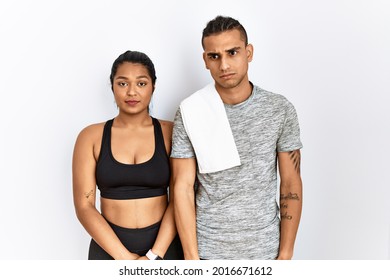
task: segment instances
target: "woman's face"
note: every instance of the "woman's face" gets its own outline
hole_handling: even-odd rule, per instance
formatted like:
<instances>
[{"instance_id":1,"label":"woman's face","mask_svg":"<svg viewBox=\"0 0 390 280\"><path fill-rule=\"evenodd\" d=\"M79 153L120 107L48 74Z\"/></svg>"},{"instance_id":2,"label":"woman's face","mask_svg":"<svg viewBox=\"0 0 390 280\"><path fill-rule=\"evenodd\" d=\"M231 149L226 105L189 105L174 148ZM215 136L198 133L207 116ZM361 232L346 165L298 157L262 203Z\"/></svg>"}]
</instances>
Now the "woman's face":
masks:
<instances>
[{"instance_id":1,"label":"woman's face","mask_svg":"<svg viewBox=\"0 0 390 280\"><path fill-rule=\"evenodd\" d=\"M147 112L148 108L154 89L154 85L152 84L152 80L145 66L141 64L125 62L118 66L117 71L113 79L113 91L116 103L120 111L121 112L129 114L138 114L145 111Z\"/></svg>"}]
</instances>

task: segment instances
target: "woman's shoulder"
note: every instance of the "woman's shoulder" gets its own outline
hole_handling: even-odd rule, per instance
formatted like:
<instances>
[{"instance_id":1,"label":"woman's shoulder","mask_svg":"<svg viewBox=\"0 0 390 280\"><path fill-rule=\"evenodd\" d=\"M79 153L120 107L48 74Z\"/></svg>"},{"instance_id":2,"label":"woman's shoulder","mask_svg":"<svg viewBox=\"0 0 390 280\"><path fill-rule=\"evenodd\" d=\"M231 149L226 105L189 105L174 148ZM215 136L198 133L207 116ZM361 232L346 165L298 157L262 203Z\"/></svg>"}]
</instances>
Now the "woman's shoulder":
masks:
<instances>
[{"instance_id":1,"label":"woman's shoulder","mask_svg":"<svg viewBox=\"0 0 390 280\"><path fill-rule=\"evenodd\" d=\"M91 141L93 142L97 140L101 139L103 133L105 122L99 122L101 123L97 123L91 124L85 127L80 131L78 135L78 139L84 141Z\"/></svg>"},{"instance_id":2,"label":"woman's shoulder","mask_svg":"<svg viewBox=\"0 0 390 280\"><path fill-rule=\"evenodd\" d=\"M171 121L166 120L158 119L159 123L160 123L163 130L166 129L164 130L168 130L172 131L173 127L173 122Z\"/></svg>"},{"instance_id":3,"label":"woman's shoulder","mask_svg":"<svg viewBox=\"0 0 390 280\"><path fill-rule=\"evenodd\" d=\"M159 119L158 120L160 123L162 127L166 127L171 128L173 127L173 122L171 121Z\"/></svg>"},{"instance_id":4,"label":"woman's shoulder","mask_svg":"<svg viewBox=\"0 0 390 280\"><path fill-rule=\"evenodd\" d=\"M173 127L173 122L171 121L159 119L158 120L161 126L162 131L164 135L164 137L171 139L172 135Z\"/></svg>"},{"instance_id":5,"label":"woman's shoulder","mask_svg":"<svg viewBox=\"0 0 390 280\"><path fill-rule=\"evenodd\" d=\"M82 129L80 133L92 134L97 132L103 129L106 122L99 122L101 123L96 123L88 125Z\"/></svg>"}]
</instances>

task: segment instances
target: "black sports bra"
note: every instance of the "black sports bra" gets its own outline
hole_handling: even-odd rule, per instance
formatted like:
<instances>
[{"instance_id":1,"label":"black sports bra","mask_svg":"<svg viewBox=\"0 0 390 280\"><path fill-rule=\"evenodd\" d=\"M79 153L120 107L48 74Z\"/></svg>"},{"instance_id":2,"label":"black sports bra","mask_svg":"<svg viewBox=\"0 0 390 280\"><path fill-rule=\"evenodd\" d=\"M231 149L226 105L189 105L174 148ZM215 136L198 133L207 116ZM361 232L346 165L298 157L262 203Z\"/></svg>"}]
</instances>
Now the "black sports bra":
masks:
<instances>
[{"instance_id":1,"label":"black sports bra","mask_svg":"<svg viewBox=\"0 0 390 280\"><path fill-rule=\"evenodd\" d=\"M137 164L126 164L118 162L113 156L111 148L111 128L113 123L113 119L107 121L104 127L100 154L98 160L96 168L96 181L102 197L112 199L133 199L160 196L167 193L167 188L169 184L170 174L169 157L165 148L161 126L158 120L152 117L154 128L155 150L151 159L143 163Z\"/></svg>"}]
</instances>

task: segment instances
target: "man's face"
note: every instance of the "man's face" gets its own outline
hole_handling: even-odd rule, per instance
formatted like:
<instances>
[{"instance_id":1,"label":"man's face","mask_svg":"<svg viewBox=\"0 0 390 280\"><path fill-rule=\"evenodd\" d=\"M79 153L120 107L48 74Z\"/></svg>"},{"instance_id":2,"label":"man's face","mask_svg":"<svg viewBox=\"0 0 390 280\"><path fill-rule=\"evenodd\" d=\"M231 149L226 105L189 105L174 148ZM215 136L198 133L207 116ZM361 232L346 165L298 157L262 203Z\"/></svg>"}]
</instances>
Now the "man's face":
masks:
<instances>
[{"instance_id":1,"label":"man's face","mask_svg":"<svg viewBox=\"0 0 390 280\"><path fill-rule=\"evenodd\" d=\"M233 88L240 84L244 79L247 80L248 63L252 60L253 49L252 45L245 45L245 42L241 39L239 30L230 30L219 34L205 37L203 41L204 45L204 50L203 57L206 67L210 72L218 87L219 86L228 89Z\"/></svg>"}]
</instances>

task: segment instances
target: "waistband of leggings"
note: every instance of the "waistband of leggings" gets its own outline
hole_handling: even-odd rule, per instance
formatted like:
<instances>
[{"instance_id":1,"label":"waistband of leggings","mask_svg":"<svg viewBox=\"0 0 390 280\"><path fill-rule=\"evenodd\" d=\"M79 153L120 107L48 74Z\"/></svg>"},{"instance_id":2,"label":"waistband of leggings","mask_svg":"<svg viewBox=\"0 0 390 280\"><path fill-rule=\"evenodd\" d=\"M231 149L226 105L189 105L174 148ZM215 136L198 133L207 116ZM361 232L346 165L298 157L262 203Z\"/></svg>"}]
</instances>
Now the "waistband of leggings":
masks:
<instances>
[{"instance_id":1,"label":"waistband of leggings","mask_svg":"<svg viewBox=\"0 0 390 280\"><path fill-rule=\"evenodd\" d=\"M107 222L113 229L117 229L119 230L131 232L131 231L135 232L139 232L146 231L160 227L161 223L161 221L159 221L146 227L140 228L128 228L117 225L109 221L105 218Z\"/></svg>"}]
</instances>

